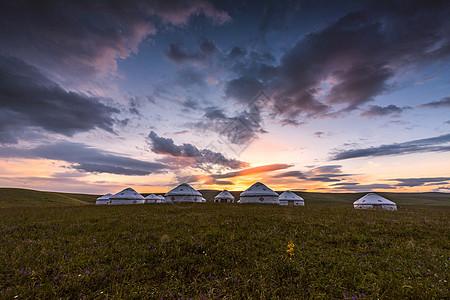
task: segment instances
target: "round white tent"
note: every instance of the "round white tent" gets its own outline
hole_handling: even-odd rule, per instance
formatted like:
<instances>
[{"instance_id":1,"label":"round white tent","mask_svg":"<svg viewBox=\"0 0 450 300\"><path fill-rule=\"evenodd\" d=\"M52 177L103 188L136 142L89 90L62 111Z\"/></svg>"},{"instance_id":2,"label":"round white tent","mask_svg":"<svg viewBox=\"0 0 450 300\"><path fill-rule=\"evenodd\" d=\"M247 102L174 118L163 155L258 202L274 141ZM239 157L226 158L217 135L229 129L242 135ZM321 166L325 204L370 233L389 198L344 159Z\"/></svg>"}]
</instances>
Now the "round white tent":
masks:
<instances>
[{"instance_id":1,"label":"round white tent","mask_svg":"<svg viewBox=\"0 0 450 300\"><path fill-rule=\"evenodd\" d=\"M245 191L240 194L240 198L239 203L252 203L273 204L279 204L278 194L268 187L262 183L258 182L250 187Z\"/></svg>"},{"instance_id":2,"label":"round white tent","mask_svg":"<svg viewBox=\"0 0 450 300\"><path fill-rule=\"evenodd\" d=\"M214 202L233 203L235 200L234 196L228 191L226 190L224 190L218 194L214 199Z\"/></svg>"},{"instance_id":3,"label":"round white tent","mask_svg":"<svg viewBox=\"0 0 450 300\"><path fill-rule=\"evenodd\" d=\"M135 190L131 188L127 188L116 194L111 196L109 199L109 204L112 205L137 204L144 204L145 200L143 196L135 191Z\"/></svg>"},{"instance_id":4,"label":"round white tent","mask_svg":"<svg viewBox=\"0 0 450 300\"><path fill-rule=\"evenodd\" d=\"M201 193L197 191L188 184L187 183L183 183L165 194L164 196L165 198L165 202L202 202L201 198L203 198Z\"/></svg>"},{"instance_id":5,"label":"round white tent","mask_svg":"<svg viewBox=\"0 0 450 300\"><path fill-rule=\"evenodd\" d=\"M145 202L143 203L159 203L163 202L160 197L159 197L154 194L151 194L146 197L145 198Z\"/></svg>"},{"instance_id":6,"label":"round white tent","mask_svg":"<svg viewBox=\"0 0 450 300\"><path fill-rule=\"evenodd\" d=\"M370 209L391 210L397 210L397 208L396 203L393 202L375 193L368 193L353 203L355 209Z\"/></svg>"},{"instance_id":7,"label":"round white tent","mask_svg":"<svg viewBox=\"0 0 450 300\"><path fill-rule=\"evenodd\" d=\"M99 205L108 205L110 196L112 196L112 194L110 193L108 193L104 195L99 197L96 199L96 203L94 204Z\"/></svg>"},{"instance_id":8,"label":"round white tent","mask_svg":"<svg viewBox=\"0 0 450 300\"><path fill-rule=\"evenodd\" d=\"M289 190L288 190L284 192L279 196L279 204L282 205L287 205L304 206L304 199L293 192Z\"/></svg>"},{"instance_id":9,"label":"round white tent","mask_svg":"<svg viewBox=\"0 0 450 300\"><path fill-rule=\"evenodd\" d=\"M163 195L157 195L157 196L160 200L159 204L160 203L165 203L165 199Z\"/></svg>"}]
</instances>

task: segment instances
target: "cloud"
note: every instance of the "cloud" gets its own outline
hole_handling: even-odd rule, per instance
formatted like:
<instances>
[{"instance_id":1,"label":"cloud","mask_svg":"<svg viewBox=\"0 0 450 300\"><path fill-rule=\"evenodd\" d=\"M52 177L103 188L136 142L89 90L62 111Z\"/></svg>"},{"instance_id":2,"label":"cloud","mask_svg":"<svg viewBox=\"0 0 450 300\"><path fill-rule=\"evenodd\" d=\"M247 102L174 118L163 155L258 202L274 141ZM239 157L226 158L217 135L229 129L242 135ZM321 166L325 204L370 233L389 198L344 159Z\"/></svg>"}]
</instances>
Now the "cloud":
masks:
<instances>
[{"instance_id":1,"label":"cloud","mask_svg":"<svg viewBox=\"0 0 450 300\"><path fill-rule=\"evenodd\" d=\"M330 185L330 187L328 187L334 190L350 191L355 192L366 192L373 191L379 189L396 189L396 187L388 184L365 184L365 185L357 183L348 183L342 182L344 183L338 183Z\"/></svg>"},{"instance_id":2,"label":"cloud","mask_svg":"<svg viewBox=\"0 0 450 300\"><path fill-rule=\"evenodd\" d=\"M259 134L266 133L262 126L262 122L261 111L255 106L251 106L248 111L243 111L232 117L227 116L222 109L215 107L210 107L205 110L204 118L201 121L188 124L191 128L207 132L215 132L232 144L237 145L248 145L257 138Z\"/></svg>"},{"instance_id":3,"label":"cloud","mask_svg":"<svg viewBox=\"0 0 450 300\"><path fill-rule=\"evenodd\" d=\"M257 91L263 89L271 95L271 100L281 113L280 119L338 117L357 109L374 100L381 94L390 92L398 86L396 82L397 74L407 69L421 68L431 63L446 60L450 53L450 39L447 33L450 29L448 18L449 6L441 2L416 2L405 5L401 2L378 2L364 2L358 12L351 12L336 21L325 24L302 36L293 47L284 51L278 61L268 61L251 59L241 51L235 51L238 55L230 65L236 76L227 82L225 92L228 97L244 101ZM367 117L397 114L406 109L406 107L389 106L385 107L372 106L361 115ZM261 24L262 28L269 28L274 11L268 8Z\"/></svg>"},{"instance_id":4,"label":"cloud","mask_svg":"<svg viewBox=\"0 0 450 300\"><path fill-rule=\"evenodd\" d=\"M407 106L403 107L399 107L395 105L389 105L385 107L383 107L376 105L371 105L361 113L360 114L361 117L370 118L381 117L389 115L398 115L404 111L405 110L410 109L412 108Z\"/></svg>"},{"instance_id":5,"label":"cloud","mask_svg":"<svg viewBox=\"0 0 450 300\"><path fill-rule=\"evenodd\" d=\"M409 154L413 153L432 152L443 152L450 151L450 134L424 139L415 140L406 142L383 145L376 147L365 148L346 150L337 150L333 155L332 160L341 160L354 158L393 155Z\"/></svg>"},{"instance_id":6,"label":"cloud","mask_svg":"<svg viewBox=\"0 0 450 300\"><path fill-rule=\"evenodd\" d=\"M213 178L218 179L222 179L233 178L243 176L247 176L256 174L272 172L278 170L286 169L291 167L294 165L286 164L271 164L267 165L249 168L243 170L225 173L226 174L220 174L212 175Z\"/></svg>"},{"instance_id":7,"label":"cloud","mask_svg":"<svg viewBox=\"0 0 450 300\"><path fill-rule=\"evenodd\" d=\"M417 187L417 186L430 185L434 185L449 184L450 178L450 177L436 177L428 178L430 177L426 177L422 178L402 178L388 179L388 181L396 181L400 182L396 184L396 186Z\"/></svg>"},{"instance_id":8,"label":"cloud","mask_svg":"<svg viewBox=\"0 0 450 300\"><path fill-rule=\"evenodd\" d=\"M98 128L111 132L116 121L113 117L114 113L119 113L118 109L101 103L97 98L90 97L79 93L66 91L58 85L44 76L39 70L17 58L0 56L0 143L16 143L25 130L32 128L38 128L47 131L62 134L68 136Z\"/></svg>"},{"instance_id":9,"label":"cloud","mask_svg":"<svg viewBox=\"0 0 450 300\"><path fill-rule=\"evenodd\" d=\"M64 141L53 144L39 146L34 148L26 149L20 149L12 147L0 147L0 157L5 158L45 159L63 161L69 163L73 169L93 173L106 173L124 175L144 175L164 173L167 172L168 166L160 163L149 162L135 159L124 156L118 155L114 153L93 148L84 144L68 142Z\"/></svg>"},{"instance_id":10,"label":"cloud","mask_svg":"<svg viewBox=\"0 0 450 300\"><path fill-rule=\"evenodd\" d=\"M167 58L173 62L178 64L189 63L199 63L206 64L210 62L214 53L218 50L214 43L208 40L203 40L199 45L197 50L191 53L190 53L183 49L180 45L172 44L169 45L169 49L164 52Z\"/></svg>"},{"instance_id":11,"label":"cloud","mask_svg":"<svg viewBox=\"0 0 450 300\"><path fill-rule=\"evenodd\" d=\"M200 0L196 1L187 1L173 0L171 1L158 1L151 3L154 5L153 12L163 20L161 21L180 26L187 23L190 17L203 14L211 20L215 24L222 24L232 19L230 17L227 12L216 9L209 1Z\"/></svg>"},{"instance_id":12,"label":"cloud","mask_svg":"<svg viewBox=\"0 0 450 300\"><path fill-rule=\"evenodd\" d=\"M117 70L117 61L128 57L138 51L138 46L149 36L153 35L161 28L169 26L182 26L188 23L191 16L204 15L215 24L222 24L230 19L228 14L215 8L210 2L204 0L180 1L138 1L52 1L39 5L30 1L14 2L2 1L0 5L0 54L7 55L14 55L46 69L56 70L61 74L71 75L73 80L82 76L93 77L113 73Z\"/></svg>"},{"instance_id":13,"label":"cloud","mask_svg":"<svg viewBox=\"0 0 450 300\"><path fill-rule=\"evenodd\" d=\"M445 108L450 107L450 97L445 97L440 100L436 101L429 102L418 106L418 107L423 108Z\"/></svg>"},{"instance_id":14,"label":"cloud","mask_svg":"<svg viewBox=\"0 0 450 300\"><path fill-rule=\"evenodd\" d=\"M246 103L250 102L258 93L262 91L263 85L259 80L252 78L241 77L230 81L226 84L225 90L225 94L227 97L236 99Z\"/></svg>"},{"instance_id":15,"label":"cloud","mask_svg":"<svg viewBox=\"0 0 450 300\"><path fill-rule=\"evenodd\" d=\"M188 143L185 143L181 145L176 145L172 139L158 136L154 131L151 131L148 136L148 141L151 151L155 153L178 158L189 158L193 159L194 165L190 165L201 168L210 165L218 165L232 169L237 169L248 166L248 163L243 162L235 159L228 159L223 154L206 149L199 149L193 145Z\"/></svg>"},{"instance_id":16,"label":"cloud","mask_svg":"<svg viewBox=\"0 0 450 300\"><path fill-rule=\"evenodd\" d=\"M324 182L336 182L340 181L342 177L351 176L353 174L344 174L341 169L343 167L340 165L328 165L312 168L306 172L296 171L291 171L278 174L272 177L277 178L281 178L292 177L303 180L307 181Z\"/></svg>"},{"instance_id":17,"label":"cloud","mask_svg":"<svg viewBox=\"0 0 450 300\"><path fill-rule=\"evenodd\" d=\"M289 172L284 172L276 175L272 177L277 178L294 177L300 179L307 179L305 174L299 171L287 171Z\"/></svg>"},{"instance_id":18,"label":"cloud","mask_svg":"<svg viewBox=\"0 0 450 300\"><path fill-rule=\"evenodd\" d=\"M195 86L200 87L204 87L205 85L205 75L202 73L192 68L186 68L178 71L177 70L177 74L176 83L185 88L189 88Z\"/></svg>"}]
</instances>

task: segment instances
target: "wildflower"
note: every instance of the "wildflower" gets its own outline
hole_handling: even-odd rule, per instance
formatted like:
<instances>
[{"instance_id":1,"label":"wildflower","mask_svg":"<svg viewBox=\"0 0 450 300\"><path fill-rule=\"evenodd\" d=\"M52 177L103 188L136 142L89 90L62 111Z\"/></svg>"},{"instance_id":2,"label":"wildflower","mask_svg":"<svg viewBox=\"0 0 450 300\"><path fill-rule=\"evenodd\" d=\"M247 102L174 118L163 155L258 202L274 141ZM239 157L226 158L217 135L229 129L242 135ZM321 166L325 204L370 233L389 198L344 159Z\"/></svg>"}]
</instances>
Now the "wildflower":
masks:
<instances>
[{"instance_id":1,"label":"wildflower","mask_svg":"<svg viewBox=\"0 0 450 300\"><path fill-rule=\"evenodd\" d=\"M288 255L289 259L289 260L293 260L292 259L294 255L294 248L295 244L294 244L291 239L287 246L289 248L286 251Z\"/></svg>"}]
</instances>

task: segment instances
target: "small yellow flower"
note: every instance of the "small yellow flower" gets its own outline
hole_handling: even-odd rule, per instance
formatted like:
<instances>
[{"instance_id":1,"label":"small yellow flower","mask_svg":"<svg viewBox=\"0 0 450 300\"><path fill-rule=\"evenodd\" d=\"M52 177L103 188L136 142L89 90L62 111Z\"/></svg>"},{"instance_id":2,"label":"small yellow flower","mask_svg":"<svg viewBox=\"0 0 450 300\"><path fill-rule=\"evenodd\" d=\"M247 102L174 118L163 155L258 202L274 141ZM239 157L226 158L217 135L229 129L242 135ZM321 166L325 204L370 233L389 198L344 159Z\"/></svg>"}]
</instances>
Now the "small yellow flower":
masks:
<instances>
[{"instance_id":1,"label":"small yellow flower","mask_svg":"<svg viewBox=\"0 0 450 300\"><path fill-rule=\"evenodd\" d=\"M288 247L286 251L288 255L289 259L289 261L290 259L291 261L294 256L294 249L295 245L292 241L291 239L287 246Z\"/></svg>"}]
</instances>

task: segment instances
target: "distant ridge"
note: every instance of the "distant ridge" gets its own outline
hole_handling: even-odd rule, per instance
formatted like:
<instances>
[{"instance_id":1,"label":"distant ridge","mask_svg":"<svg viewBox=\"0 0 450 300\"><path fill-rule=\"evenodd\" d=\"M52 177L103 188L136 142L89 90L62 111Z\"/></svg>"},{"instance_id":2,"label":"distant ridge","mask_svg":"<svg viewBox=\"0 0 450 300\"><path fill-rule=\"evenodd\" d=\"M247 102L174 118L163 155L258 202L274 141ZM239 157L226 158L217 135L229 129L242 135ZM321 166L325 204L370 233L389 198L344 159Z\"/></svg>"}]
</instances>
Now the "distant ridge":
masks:
<instances>
[{"instance_id":1,"label":"distant ridge","mask_svg":"<svg viewBox=\"0 0 450 300\"><path fill-rule=\"evenodd\" d=\"M0 208L15 207L37 207L60 206L70 206L93 205L96 199L99 195L52 192L15 188L0 188ZM406 208L450 208L450 193L427 192L421 193L398 193L389 192L385 193L376 193L397 203L399 209ZM305 192L299 192L293 191L305 200L305 206L328 206L351 207L353 202L367 193L327 193ZM220 191L218 190L198 190L208 202L212 202L214 198ZM238 201L241 191L229 191ZM280 194L284 191L276 191Z\"/></svg>"},{"instance_id":2,"label":"distant ridge","mask_svg":"<svg viewBox=\"0 0 450 300\"><path fill-rule=\"evenodd\" d=\"M0 208L11 207L29 207L62 206L75 206L95 204L95 199L99 196L95 195L52 192L40 191L27 189L13 188L0 188Z\"/></svg>"}]
</instances>

